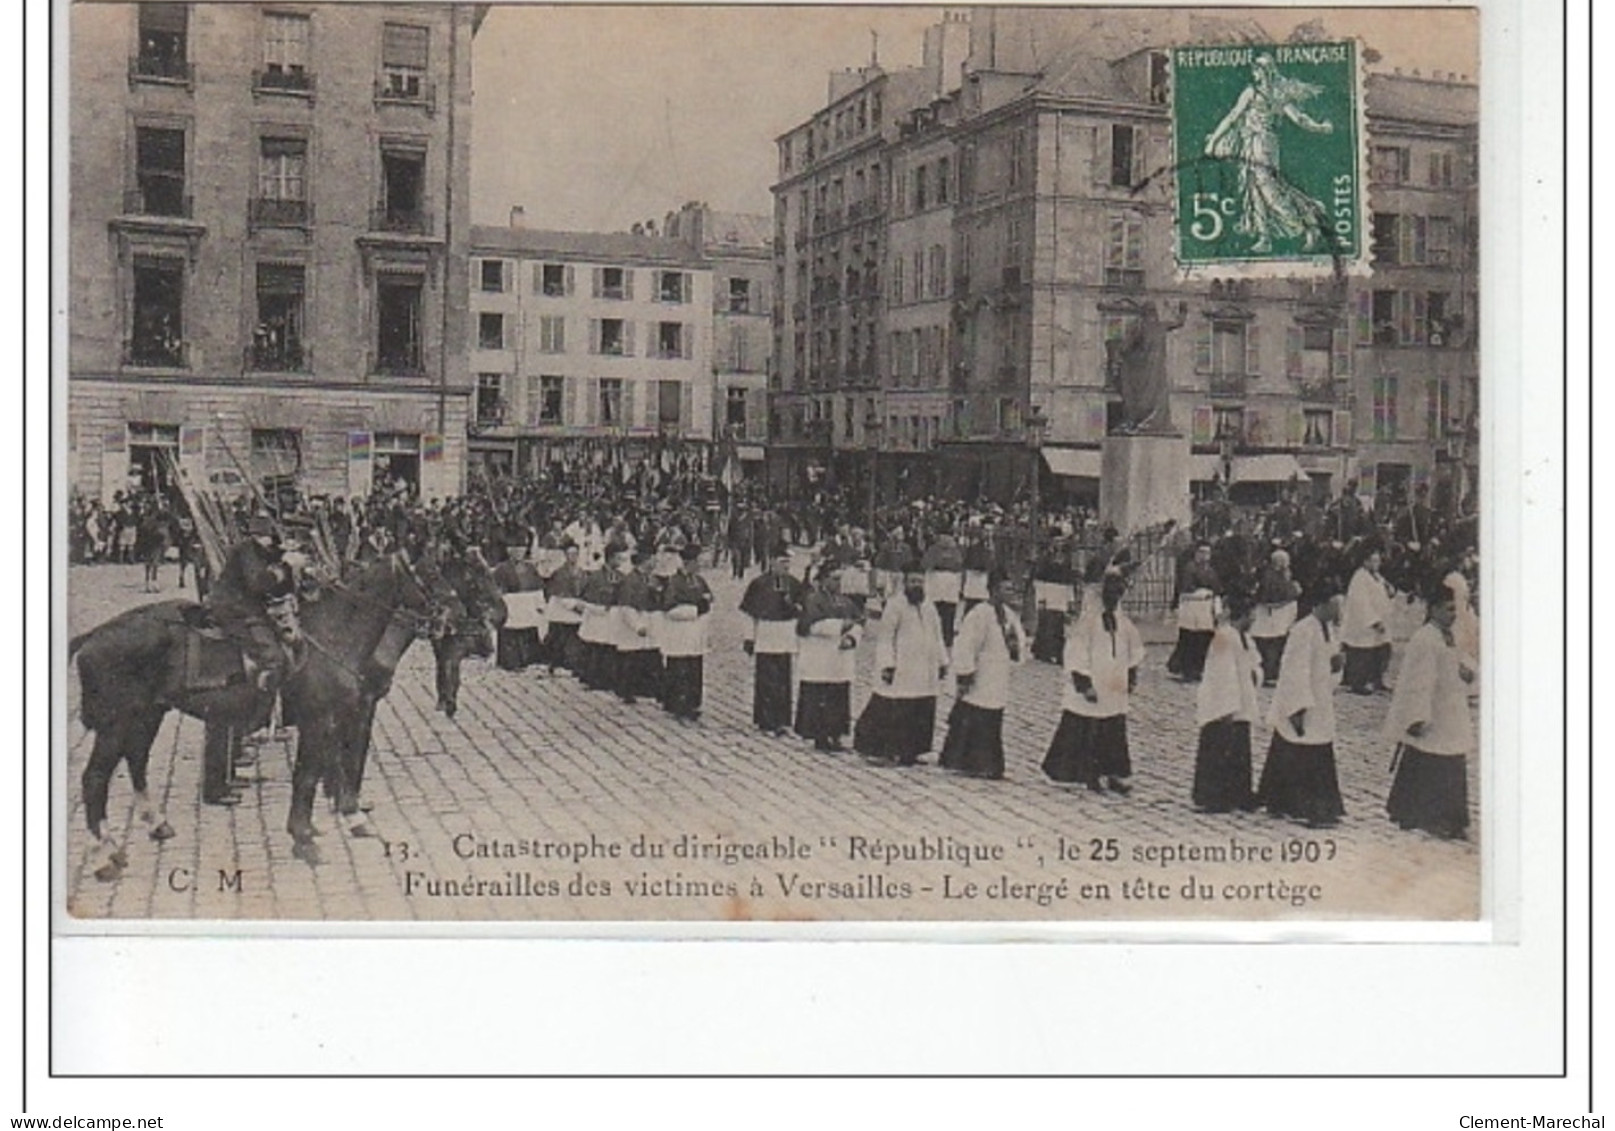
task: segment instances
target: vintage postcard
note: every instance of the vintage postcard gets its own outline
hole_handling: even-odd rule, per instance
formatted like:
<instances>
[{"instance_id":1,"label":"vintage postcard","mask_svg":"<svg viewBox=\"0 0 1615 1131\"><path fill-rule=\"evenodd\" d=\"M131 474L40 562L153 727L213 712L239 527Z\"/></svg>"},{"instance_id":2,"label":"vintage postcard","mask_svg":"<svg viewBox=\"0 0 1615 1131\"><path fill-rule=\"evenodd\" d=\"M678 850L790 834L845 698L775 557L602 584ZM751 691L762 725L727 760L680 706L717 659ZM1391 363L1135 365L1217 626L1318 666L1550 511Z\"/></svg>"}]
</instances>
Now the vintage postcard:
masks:
<instances>
[{"instance_id":1,"label":"vintage postcard","mask_svg":"<svg viewBox=\"0 0 1615 1131\"><path fill-rule=\"evenodd\" d=\"M1481 924L1493 913L1493 685L1488 678L1480 333L1480 14L1471 8L708 7L445 4L80 3L67 10L64 341L57 381L58 670L52 772L59 932L203 924L614 923Z\"/></svg>"}]
</instances>

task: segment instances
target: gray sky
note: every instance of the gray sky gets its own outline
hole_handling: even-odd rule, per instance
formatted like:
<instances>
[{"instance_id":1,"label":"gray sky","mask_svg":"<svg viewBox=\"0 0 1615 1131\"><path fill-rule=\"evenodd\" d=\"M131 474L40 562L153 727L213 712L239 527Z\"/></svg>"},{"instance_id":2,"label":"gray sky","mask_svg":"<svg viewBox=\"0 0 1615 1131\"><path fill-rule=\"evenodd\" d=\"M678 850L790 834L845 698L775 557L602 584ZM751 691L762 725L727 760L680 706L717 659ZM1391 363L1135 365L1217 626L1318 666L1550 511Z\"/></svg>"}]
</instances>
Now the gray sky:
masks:
<instances>
[{"instance_id":1,"label":"gray sky","mask_svg":"<svg viewBox=\"0 0 1615 1131\"><path fill-rule=\"evenodd\" d=\"M475 43L472 193L474 222L503 225L513 204L525 205L528 226L573 230L623 230L636 220L661 217L687 199L705 200L719 210L769 213L776 166L774 139L824 105L829 71L862 65L871 58L871 31L878 33L880 62L892 68L919 64L923 29L940 18L941 6L876 7L534 6L495 6ZM1292 8L1239 14L1255 17L1280 40L1306 19L1322 17L1331 35L1358 35L1385 55L1383 65L1477 73L1477 23L1471 8L1426 12L1419 34L1409 34L1408 12Z\"/></svg>"}]
</instances>

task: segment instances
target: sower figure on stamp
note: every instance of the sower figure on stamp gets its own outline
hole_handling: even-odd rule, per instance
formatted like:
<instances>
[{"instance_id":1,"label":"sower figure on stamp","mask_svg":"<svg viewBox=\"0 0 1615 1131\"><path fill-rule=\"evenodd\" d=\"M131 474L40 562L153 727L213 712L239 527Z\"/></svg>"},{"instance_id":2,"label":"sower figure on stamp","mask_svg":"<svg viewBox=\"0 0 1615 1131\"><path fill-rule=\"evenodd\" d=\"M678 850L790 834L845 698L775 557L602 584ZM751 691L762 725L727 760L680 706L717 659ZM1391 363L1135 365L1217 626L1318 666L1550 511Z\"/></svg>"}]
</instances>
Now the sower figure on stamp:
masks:
<instances>
[{"instance_id":1,"label":"sower figure on stamp","mask_svg":"<svg viewBox=\"0 0 1615 1131\"><path fill-rule=\"evenodd\" d=\"M1322 206L1283 176L1277 129L1281 118L1311 133L1332 133L1332 122L1315 120L1300 109L1298 104L1323 92L1323 87L1279 74L1270 54L1262 53L1252 62L1251 81L1204 143L1206 157L1237 161L1242 211L1235 230L1254 239L1250 249L1254 254L1272 251L1272 240L1304 238L1304 250L1313 251L1324 228Z\"/></svg>"}]
</instances>

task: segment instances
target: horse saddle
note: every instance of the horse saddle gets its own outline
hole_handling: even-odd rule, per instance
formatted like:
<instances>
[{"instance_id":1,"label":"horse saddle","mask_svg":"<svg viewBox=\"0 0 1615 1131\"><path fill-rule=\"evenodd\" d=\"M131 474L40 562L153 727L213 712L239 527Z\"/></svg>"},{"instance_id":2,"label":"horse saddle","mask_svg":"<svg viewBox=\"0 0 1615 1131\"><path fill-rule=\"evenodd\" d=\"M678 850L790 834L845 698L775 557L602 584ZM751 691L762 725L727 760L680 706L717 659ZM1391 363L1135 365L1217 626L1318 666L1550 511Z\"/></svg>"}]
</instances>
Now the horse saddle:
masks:
<instances>
[{"instance_id":1,"label":"horse saddle","mask_svg":"<svg viewBox=\"0 0 1615 1131\"><path fill-rule=\"evenodd\" d=\"M256 677L259 666L234 639L214 624L206 607L196 605L181 609L183 649L182 683L185 690L194 692L216 690ZM287 654L284 670L289 672L300 665L300 651L282 645Z\"/></svg>"}]
</instances>

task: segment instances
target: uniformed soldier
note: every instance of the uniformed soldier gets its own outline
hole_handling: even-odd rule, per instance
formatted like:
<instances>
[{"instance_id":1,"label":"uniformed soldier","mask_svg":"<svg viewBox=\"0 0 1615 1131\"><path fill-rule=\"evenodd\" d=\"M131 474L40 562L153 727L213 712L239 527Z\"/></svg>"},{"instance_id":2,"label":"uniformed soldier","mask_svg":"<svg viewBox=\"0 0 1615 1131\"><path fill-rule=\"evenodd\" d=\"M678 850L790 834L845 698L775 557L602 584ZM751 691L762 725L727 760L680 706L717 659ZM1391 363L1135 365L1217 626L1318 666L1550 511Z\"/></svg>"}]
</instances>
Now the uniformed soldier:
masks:
<instances>
[{"instance_id":1,"label":"uniformed soldier","mask_svg":"<svg viewBox=\"0 0 1615 1131\"><path fill-rule=\"evenodd\" d=\"M249 518L245 537L232 546L219 575L210 588L208 603L215 625L241 647L245 663L261 691L276 687L285 673L287 658L280 633L269 616L270 603L287 597L294 591L295 581L292 565L283 560L278 533L271 519L262 515Z\"/></svg>"}]
</instances>

